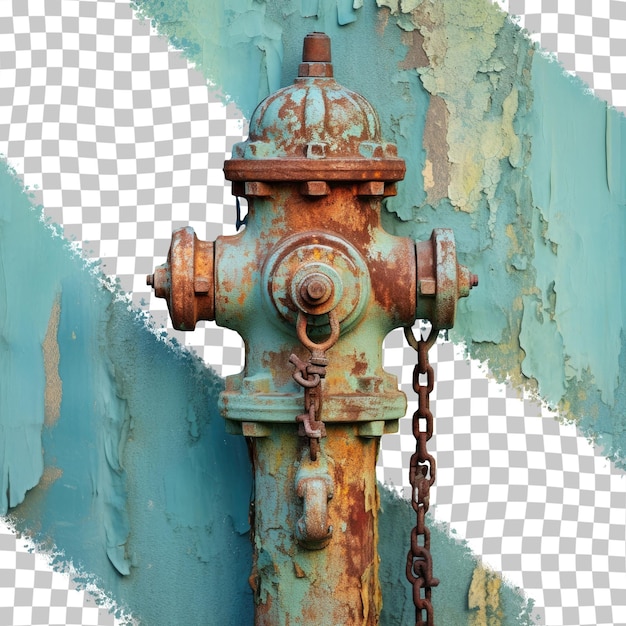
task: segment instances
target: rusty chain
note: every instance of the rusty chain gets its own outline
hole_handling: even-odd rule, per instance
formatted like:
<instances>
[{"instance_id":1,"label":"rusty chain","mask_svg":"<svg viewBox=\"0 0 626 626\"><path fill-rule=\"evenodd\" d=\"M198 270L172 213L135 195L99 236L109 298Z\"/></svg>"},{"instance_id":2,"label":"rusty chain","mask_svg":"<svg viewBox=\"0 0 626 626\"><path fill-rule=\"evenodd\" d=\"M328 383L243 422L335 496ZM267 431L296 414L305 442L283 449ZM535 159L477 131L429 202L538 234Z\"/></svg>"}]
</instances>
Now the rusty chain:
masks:
<instances>
[{"instance_id":1,"label":"rusty chain","mask_svg":"<svg viewBox=\"0 0 626 626\"><path fill-rule=\"evenodd\" d=\"M412 505L417 515L416 525L412 530L406 568L406 575L413 588L413 600L416 611L416 626L434 626L434 615L431 597L433 588L439 584L439 580L433 577L433 565L430 550L430 530L426 527L425 518L429 507L430 489L436 478L436 465L434 457L427 451L427 442L431 439L433 432L433 415L430 409L430 395L434 387L434 371L428 360L428 352L437 339L438 330L433 326L427 338L416 339L410 326L404 328L408 343L417 351L417 361L413 373L413 389L418 397L418 409L413 413L412 424L413 433L416 440L416 450L411 457L409 475L412 492ZM421 384L420 376L426 376L426 385Z\"/></svg>"},{"instance_id":2,"label":"rusty chain","mask_svg":"<svg viewBox=\"0 0 626 626\"><path fill-rule=\"evenodd\" d=\"M317 460L321 438L326 436L325 424L319 419L322 399L321 388L321 381L325 376L328 359L325 354L336 342L339 336L339 324L335 311L331 310L328 315L331 332L329 337L321 343L315 343L307 336L307 317L305 313L299 311L296 327L299 340L312 353L307 363L294 354L290 355L289 360L296 368L292 375L294 379L304 390L304 412L296 417L296 421L300 423L299 435L308 437L309 441L310 457L313 462Z\"/></svg>"}]
</instances>

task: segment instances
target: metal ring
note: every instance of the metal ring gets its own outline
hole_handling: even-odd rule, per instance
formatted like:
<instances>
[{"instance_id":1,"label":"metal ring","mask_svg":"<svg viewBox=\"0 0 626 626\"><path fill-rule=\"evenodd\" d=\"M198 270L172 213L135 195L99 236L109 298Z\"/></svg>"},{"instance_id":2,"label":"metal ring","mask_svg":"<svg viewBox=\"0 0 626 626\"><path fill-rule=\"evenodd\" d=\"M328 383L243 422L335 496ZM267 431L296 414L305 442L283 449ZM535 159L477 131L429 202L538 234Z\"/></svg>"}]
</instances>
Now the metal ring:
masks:
<instances>
[{"instance_id":1,"label":"metal ring","mask_svg":"<svg viewBox=\"0 0 626 626\"><path fill-rule=\"evenodd\" d=\"M319 385L321 378L319 374L312 374L313 378L309 379L304 377L303 373L299 370L295 370L292 375L293 379L300 385L305 388L313 388Z\"/></svg>"},{"instance_id":2,"label":"metal ring","mask_svg":"<svg viewBox=\"0 0 626 626\"><path fill-rule=\"evenodd\" d=\"M330 335L324 342L316 343L309 338L307 334L307 316L304 312L299 311L296 325L298 340L311 352L317 351L323 353L332 347L338 340L340 333L340 325L334 308L328 314L331 331Z\"/></svg>"},{"instance_id":3,"label":"metal ring","mask_svg":"<svg viewBox=\"0 0 626 626\"><path fill-rule=\"evenodd\" d=\"M439 329L438 329L432 324L430 332L427 338L418 340L414 335L412 327L408 326L404 326L404 333L408 343L416 351L418 351L420 343L425 344L427 352L433 346L437 339L439 333Z\"/></svg>"}]
</instances>

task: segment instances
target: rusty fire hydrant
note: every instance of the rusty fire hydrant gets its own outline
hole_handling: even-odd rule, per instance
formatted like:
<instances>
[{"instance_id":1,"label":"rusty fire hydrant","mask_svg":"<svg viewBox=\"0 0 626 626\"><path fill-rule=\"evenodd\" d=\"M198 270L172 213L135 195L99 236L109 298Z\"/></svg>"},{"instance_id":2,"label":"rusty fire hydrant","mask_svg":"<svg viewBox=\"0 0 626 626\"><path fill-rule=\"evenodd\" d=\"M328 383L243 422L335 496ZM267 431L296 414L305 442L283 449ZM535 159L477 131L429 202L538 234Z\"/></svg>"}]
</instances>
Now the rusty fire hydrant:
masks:
<instances>
[{"instance_id":1,"label":"rusty fire hydrant","mask_svg":"<svg viewBox=\"0 0 626 626\"><path fill-rule=\"evenodd\" d=\"M245 340L245 367L240 374L228 377L219 402L230 431L250 437L255 480L253 541L255 554L251 579L255 594L257 625L305 624L323 626L378 623L381 603L376 545L378 501L375 467L380 436L395 430L407 407L395 377L382 370L382 341L393 328L412 326L417 318L429 318L438 329L452 327L458 298L467 295L475 279L457 260L451 230L435 230L427 242L389 235L380 225L381 199L395 193L395 183L404 177L405 165L394 145L382 140L377 114L367 100L334 81L328 36L316 32L305 37L303 59L296 82L263 100L251 118L249 139L235 146L232 159L225 163L225 177L233 182L233 195L247 197L249 210L246 228L238 234L203 243L188 227L174 233L168 261L147 278L159 297L166 298L175 328L191 331L198 320L214 320L221 326L236 330Z\"/></svg>"}]
</instances>

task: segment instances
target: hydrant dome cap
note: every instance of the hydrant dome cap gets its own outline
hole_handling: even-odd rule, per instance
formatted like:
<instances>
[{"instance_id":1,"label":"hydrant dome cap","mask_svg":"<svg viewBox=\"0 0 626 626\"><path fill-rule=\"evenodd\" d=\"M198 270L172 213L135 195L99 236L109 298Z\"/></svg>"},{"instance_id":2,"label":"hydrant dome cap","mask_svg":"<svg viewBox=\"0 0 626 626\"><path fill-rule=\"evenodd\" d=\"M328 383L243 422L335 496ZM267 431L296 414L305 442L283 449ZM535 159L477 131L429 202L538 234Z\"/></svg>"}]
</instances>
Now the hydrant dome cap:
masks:
<instances>
[{"instance_id":1,"label":"hydrant dome cap","mask_svg":"<svg viewBox=\"0 0 626 626\"><path fill-rule=\"evenodd\" d=\"M260 103L252 115L248 140L234 145L232 159L225 164L226 177L231 180L311 180L311 173L329 173L319 179L368 180L394 181L403 178L405 168L404 161L398 158L396 145L382 141L378 116L371 104L362 96L340 85L334 80L330 58L330 40L325 34L313 33L305 39L303 59L298 76L293 84L273 93Z\"/></svg>"}]
</instances>

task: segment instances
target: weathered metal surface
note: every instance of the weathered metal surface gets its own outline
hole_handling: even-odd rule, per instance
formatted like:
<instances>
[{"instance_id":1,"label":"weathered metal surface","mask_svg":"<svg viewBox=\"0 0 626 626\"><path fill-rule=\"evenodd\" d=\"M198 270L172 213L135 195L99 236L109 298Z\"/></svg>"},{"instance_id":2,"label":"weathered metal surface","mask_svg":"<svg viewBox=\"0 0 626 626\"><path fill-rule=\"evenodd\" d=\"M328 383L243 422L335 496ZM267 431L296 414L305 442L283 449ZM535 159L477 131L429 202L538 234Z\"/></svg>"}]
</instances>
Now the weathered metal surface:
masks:
<instances>
[{"instance_id":1,"label":"weathered metal surface","mask_svg":"<svg viewBox=\"0 0 626 626\"><path fill-rule=\"evenodd\" d=\"M423 244L388 234L380 224L381 200L395 193L395 182L403 178L405 166L394 145L383 141L377 115L367 100L335 83L330 60L330 42L324 34L316 33L306 37L302 65L295 83L263 100L250 121L250 139L234 147L232 159L224 164L225 177L233 181L233 193L248 197L247 227L235 236L220 237L213 243L198 241L190 228L175 232L168 260L149 279L158 296L167 298L175 328L192 329L199 319L215 319L219 325L238 331L245 340L246 356L244 371L228 378L219 403L230 429L250 437L255 471L254 576L257 625L296 624L377 624L380 606L376 544L378 499L374 472L379 436L394 429L406 410L406 397L398 390L397 379L383 370L381 344L392 328L412 326L417 316L431 319L441 328L452 326L458 298L467 295L474 279L457 261L452 232L440 228Z\"/></svg>"},{"instance_id":2,"label":"weathered metal surface","mask_svg":"<svg viewBox=\"0 0 626 626\"><path fill-rule=\"evenodd\" d=\"M448 329L454 326L458 298L468 296L471 288L478 285L478 277L470 273L467 268L458 264L454 236L452 229L439 228L433 230L429 240L416 243L417 255L417 283L419 307L417 313L417 318L430 320L436 329Z\"/></svg>"},{"instance_id":3,"label":"weathered metal surface","mask_svg":"<svg viewBox=\"0 0 626 626\"><path fill-rule=\"evenodd\" d=\"M406 413L406 401L394 377L383 371L379 348L385 336L395 327L413 324L417 307L415 244L409 239L390 236L380 225L380 200L359 198L354 185L332 186L330 195L313 199L301 195L299 184L289 183L276 187L273 197L249 199L250 218L247 228L235 237L219 238L215 245L216 322L221 325L238 330L247 341L246 367L242 374L229 380L220 402L226 418L237 421L291 421L302 412L301 396L285 365L293 352L305 362L309 355L296 337L298 310L308 312L308 336L317 343L330 334L327 313L315 316L316 306L302 301L301 285L309 276L321 273L332 285L332 293L317 311L322 311L330 303L340 320L341 339L332 349L333 366L325 381L324 420L351 422L373 420L397 420Z\"/></svg>"},{"instance_id":4,"label":"weathered metal surface","mask_svg":"<svg viewBox=\"0 0 626 626\"><path fill-rule=\"evenodd\" d=\"M315 316L311 322L318 324L322 319L327 327L327 319L320 316L333 311L345 330L359 319L368 300L368 292L370 287L367 265L360 253L347 241L330 233L309 230L295 234L280 241L272 251L263 266L263 280L267 285L267 293L276 309L290 324L294 324L300 311ZM317 298L312 298L307 286L326 287Z\"/></svg>"},{"instance_id":5,"label":"weathered metal surface","mask_svg":"<svg viewBox=\"0 0 626 626\"><path fill-rule=\"evenodd\" d=\"M295 534L299 545L310 550L318 550L327 546L331 539L333 532L333 526L329 524L328 509L328 502L332 499L334 492L334 481L330 474L327 460L323 457L319 459L312 456L309 449L309 456L304 450L301 456L300 463L296 477L296 495L302 499L302 516L297 520Z\"/></svg>"},{"instance_id":6,"label":"weathered metal surface","mask_svg":"<svg viewBox=\"0 0 626 626\"><path fill-rule=\"evenodd\" d=\"M214 262L214 243L199 240L191 227L178 229L173 235L167 262L156 268L154 274L147 276L146 282L154 288L156 296L166 299L174 327L180 330L193 330L198 320L213 320L215 313Z\"/></svg>"},{"instance_id":7,"label":"weathered metal surface","mask_svg":"<svg viewBox=\"0 0 626 626\"><path fill-rule=\"evenodd\" d=\"M376 545L377 541L378 497L375 474L378 439L360 439L353 425L328 424L328 436L323 440L320 458L316 466L327 473L334 483L333 498L327 501L326 521L319 523L320 534L332 527L332 536L323 549L311 549L300 544L294 535L304 512L303 500L294 487L298 476L312 470L307 448L292 425L283 424L272 428L272 435L252 440L255 474L254 541L256 548L256 560L251 578L256 604L256 624L260 626L274 626L278 624L328 626L359 624L369 626L378 624L381 602Z\"/></svg>"}]
</instances>

